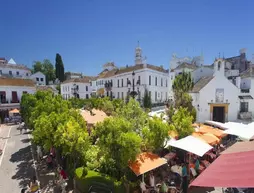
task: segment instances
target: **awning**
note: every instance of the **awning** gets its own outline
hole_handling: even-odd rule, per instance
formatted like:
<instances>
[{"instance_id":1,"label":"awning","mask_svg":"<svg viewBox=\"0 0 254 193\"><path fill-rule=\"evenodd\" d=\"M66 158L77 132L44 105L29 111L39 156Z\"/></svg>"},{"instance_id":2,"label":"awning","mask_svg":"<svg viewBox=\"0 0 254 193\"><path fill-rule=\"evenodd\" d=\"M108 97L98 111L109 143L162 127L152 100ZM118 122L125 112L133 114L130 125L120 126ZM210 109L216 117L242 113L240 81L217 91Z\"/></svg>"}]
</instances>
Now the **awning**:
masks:
<instances>
[{"instance_id":1,"label":"awning","mask_svg":"<svg viewBox=\"0 0 254 193\"><path fill-rule=\"evenodd\" d=\"M251 128L247 126L243 127L235 128L230 128L224 131L224 133L225 133L237 136L244 139L249 140L254 136L254 128Z\"/></svg>"},{"instance_id":2,"label":"awning","mask_svg":"<svg viewBox=\"0 0 254 193\"><path fill-rule=\"evenodd\" d=\"M182 149L186 151L197 155L201 157L207 152L213 148L213 147L203 141L192 136L188 136L179 140L169 142L169 145L177 148Z\"/></svg>"},{"instance_id":3,"label":"awning","mask_svg":"<svg viewBox=\"0 0 254 193\"><path fill-rule=\"evenodd\" d=\"M220 139L215 136L216 135L205 133L206 134L202 134L195 132L192 134L192 136L201 140L210 145L214 145L219 143L220 141Z\"/></svg>"},{"instance_id":4,"label":"awning","mask_svg":"<svg viewBox=\"0 0 254 193\"><path fill-rule=\"evenodd\" d=\"M228 153L223 153L205 170L191 183L191 186L210 187L229 187L254 188L254 151L248 151L238 152L251 145L248 143L252 143L252 147L254 146L254 142L239 142L240 146L238 143L228 148ZM239 146L237 147L234 146Z\"/></svg>"},{"instance_id":5,"label":"awning","mask_svg":"<svg viewBox=\"0 0 254 193\"><path fill-rule=\"evenodd\" d=\"M220 122L214 121L212 121L208 120L210 121L205 121L205 124L208 125L216 127L220 129L223 129L224 130L228 128L225 128L225 124Z\"/></svg>"},{"instance_id":6,"label":"awning","mask_svg":"<svg viewBox=\"0 0 254 193\"><path fill-rule=\"evenodd\" d=\"M242 96L238 96L240 100L241 99L252 99L254 98L250 95L244 95Z\"/></svg>"},{"instance_id":7,"label":"awning","mask_svg":"<svg viewBox=\"0 0 254 193\"><path fill-rule=\"evenodd\" d=\"M157 155L152 153L146 152L139 154L136 160L133 162L129 164L130 169L138 176L152 170L161 166L165 164L167 164L167 160L163 158L161 158Z\"/></svg>"}]
</instances>

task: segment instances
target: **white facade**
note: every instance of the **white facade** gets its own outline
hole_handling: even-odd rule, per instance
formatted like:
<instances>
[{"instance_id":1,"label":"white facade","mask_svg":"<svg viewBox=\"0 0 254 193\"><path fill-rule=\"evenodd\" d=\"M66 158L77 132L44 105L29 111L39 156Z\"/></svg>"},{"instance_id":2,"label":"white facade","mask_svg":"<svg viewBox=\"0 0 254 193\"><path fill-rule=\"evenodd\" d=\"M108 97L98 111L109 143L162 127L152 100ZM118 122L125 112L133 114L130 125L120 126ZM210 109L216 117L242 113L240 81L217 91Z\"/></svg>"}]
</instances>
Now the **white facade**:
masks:
<instances>
[{"instance_id":1,"label":"white facade","mask_svg":"<svg viewBox=\"0 0 254 193\"><path fill-rule=\"evenodd\" d=\"M61 94L64 99L68 99L74 97L85 99L87 99L91 97L92 91L91 82L90 84L89 80L85 80L81 78L79 79L71 79L66 81L62 83L61 84Z\"/></svg>"},{"instance_id":2,"label":"white facade","mask_svg":"<svg viewBox=\"0 0 254 193\"><path fill-rule=\"evenodd\" d=\"M134 76L132 75L133 71L131 71L124 73L118 73L113 77L110 78L113 80L113 85L112 89L113 95L115 98L124 99L128 96L128 93L133 91L133 80L134 82L134 91L138 92L139 90L140 94L141 95L136 96L136 99L142 100L144 96L145 90L146 88L150 95L151 95L151 99L152 103L160 103L164 102L169 99L168 98L169 94L168 93L168 84L169 80L168 73L158 71L148 68L145 67L137 70L134 70L135 75ZM127 82L129 80L131 84L128 85ZM139 83L138 85L138 81L139 79ZM128 67L131 68L133 67Z\"/></svg>"},{"instance_id":3,"label":"white facade","mask_svg":"<svg viewBox=\"0 0 254 193\"><path fill-rule=\"evenodd\" d=\"M193 99L193 105L197 111L197 122L203 122L207 120L214 120L214 108L221 107L225 108L224 111L224 121L235 121L238 119L238 115L240 106L240 102L239 97L240 89L227 79L224 74L224 70L223 66L225 62L220 59L215 62L215 72L213 77L204 77L199 80L194 86L193 91L198 85L202 85L202 81L207 81L207 84L203 85L202 89L190 93Z\"/></svg>"},{"instance_id":4,"label":"white facade","mask_svg":"<svg viewBox=\"0 0 254 193\"><path fill-rule=\"evenodd\" d=\"M23 65L16 64L14 60L12 58L9 62L3 58L3 59L0 60L0 76L6 76L20 78L26 78L30 77L31 73L31 70L25 66Z\"/></svg>"},{"instance_id":5,"label":"white facade","mask_svg":"<svg viewBox=\"0 0 254 193\"><path fill-rule=\"evenodd\" d=\"M25 93L33 94L37 91L36 90L34 83L31 80L17 79L3 78L5 79L0 79L0 109L6 109L19 108L20 103L22 95Z\"/></svg>"},{"instance_id":6,"label":"white facade","mask_svg":"<svg viewBox=\"0 0 254 193\"><path fill-rule=\"evenodd\" d=\"M31 75L30 78L37 83L35 84L37 85L46 85L46 76L41 72L36 72L36 73Z\"/></svg>"}]
</instances>

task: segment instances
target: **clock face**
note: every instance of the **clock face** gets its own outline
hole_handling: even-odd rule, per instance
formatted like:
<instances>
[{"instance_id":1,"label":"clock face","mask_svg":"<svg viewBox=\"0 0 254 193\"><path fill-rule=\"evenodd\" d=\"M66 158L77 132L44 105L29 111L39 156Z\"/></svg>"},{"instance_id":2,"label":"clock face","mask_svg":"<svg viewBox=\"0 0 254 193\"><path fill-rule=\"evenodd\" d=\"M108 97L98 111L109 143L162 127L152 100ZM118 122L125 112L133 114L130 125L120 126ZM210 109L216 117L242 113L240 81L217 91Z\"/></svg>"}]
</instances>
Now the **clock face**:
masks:
<instances>
[{"instance_id":1,"label":"clock face","mask_svg":"<svg viewBox=\"0 0 254 193\"><path fill-rule=\"evenodd\" d=\"M224 100L224 89L216 89L216 102L223 102Z\"/></svg>"}]
</instances>

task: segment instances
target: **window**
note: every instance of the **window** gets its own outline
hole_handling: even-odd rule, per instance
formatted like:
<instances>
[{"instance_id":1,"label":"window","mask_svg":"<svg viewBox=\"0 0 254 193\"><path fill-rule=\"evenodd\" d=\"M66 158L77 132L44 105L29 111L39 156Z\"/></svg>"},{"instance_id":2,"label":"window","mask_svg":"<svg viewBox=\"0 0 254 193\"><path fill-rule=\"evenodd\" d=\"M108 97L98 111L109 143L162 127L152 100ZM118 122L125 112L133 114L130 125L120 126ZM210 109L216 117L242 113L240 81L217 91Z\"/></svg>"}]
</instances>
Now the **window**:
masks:
<instances>
[{"instance_id":1,"label":"window","mask_svg":"<svg viewBox=\"0 0 254 193\"><path fill-rule=\"evenodd\" d=\"M14 103L18 103L18 99L17 92L16 91L12 91L12 101L10 102Z\"/></svg>"},{"instance_id":2,"label":"window","mask_svg":"<svg viewBox=\"0 0 254 193\"><path fill-rule=\"evenodd\" d=\"M161 78L161 86L163 86L163 78Z\"/></svg>"},{"instance_id":3,"label":"window","mask_svg":"<svg viewBox=\"0 0 254 193\"><path fill-rule=\"evenodd\" d=\"M117 84L119 89L119 78L118 80L118 83Z\"/></svg>"},{"instance_id":4,"label":"window","mask_svg":"<svg viewBox=\"0 0 254 193\"><path fill-rule=\"evenodd\" d=\"M26 75L27 76L29 76L27 72Z\"/></svg>"},{"instance_id":5,"label":"window","mask_svg":"<svg viewBox=\"0 0 254 193\"><path fill-rule=\"evenodd\" d=\"M40 81L43 82L45 80L42 78L40 78Z\"/></svg>"},{"instance_id":6,"label":"window","mask_svg":"<svg viewBox=\"0 0 254 193\"><path fill-rule=\"evenodd\" d=\"M79 89L79 85L76 85L77 92Z\"/></svg>"},{"instance_id":7,"label":"window","mask_svg":"<svg viewBox=\"0 0 254 193\"><path fill-rule=\"evenodd\" d=\"M149 96L152 97L151 91L149 91Z\"/></svg>"},{"instance_id":8,"label":"window","mask_svg":"<svg viewBox=\"0 0 254 193\"><path fill-rule=\"evenodd\" d=\"M98 86L98 81L96 81L96 86Z\"/></svg>"},{"instance_id":9,"label":"window","mask_svg":"<svg viewBox=\"0 0 254 193\"><path fill-rule=\"evenodd\" d=\"M171 80L173 80L173 74L171 77Z\"/></svg>"},{"instance_id":10,"label":"window","mask_svg":"<svg viewBox=\"0 0 254 193\"><path fill-rule=\"evenodd\" d=\"M88 86L86 86L86 91L88 91Z\"/></svg>"},{"instance_id":11,"label":"window","mask_svg":"<svg viewBox=\"0 0 254 193\"><path fill-rule=\"evenodd\" d=\"M157 91L155 91L155 101L157 101Z\"/></svg>"},{"instance_id":12,"label":"window","mask_svg":"<svg viewBox=\"0 0 254 193\"><path fill-rule=\"evenodd\" d=\"M111 78L111 87L113 87L113 80Z\"/></svg>"},{"instance_id":13,"label":"window","mask_svg":"<svg viewBox=\"0 0 254 193\"><path fill-rule=\"evenodd\" d=\"M155 86L157 86L157 77L155 77Z\"/></svg>"},{"instance_id":14,"label":"window","mask_svg":"<svg viewBox=\"0 0 254 193\"><path fill-rule=\"evenodd\" d=\"M2 75L2 70L0 70L0 75Z\"/></svg>"},{"instance_id":15,"label":"window","mask_svg":"<svg viewBox=\"0 0 254 193\"><path fill-rule=\"evenodd\" d=\"M138 76L139 84L140 86L141 84L141 80L140 76Z\"/></svg>"},{"instance_id":16,"label":"window","mask_svg":"<svg viewBox=\"0 0 254 193\"><path fill-rule=\"evenodd\" d=\"M248 112L248 102L241 102L240 105L240 112Z\"/></svg>"},{"instance_id":17,"label":"window","mask_svg":"<svg viewBox=\"0 0 254 193\"><path fill-rule=\"evenodd\" d=\"M168 86L168 82L166 78L166 88Z\"/></svg>"},{"instance_id":18,"label":"window","mask_svg":"<svg viewBox=\"0 0 254 193\"><path fill-rule=\"evenodd\" d=\"M178 75L181 75L182 73L183 72L179 72Z\"/></svg>"},{"instance_id":19,"label":"window","mask_svg":"<svg viewBox=\"0 0 254 193\"><path fill-rule=\"evenodd\" d=\"M124 99L124 93L122 91L122 99Z\"/></svg>"},{"instance_id":20,"label":"window","mask_svg":"<svg viewBox=\"0 0 254 193\"><path fill-rule=\"evenodd\" d=\"M121 82L122 88L123 86L123 78Z\"/></svg>"},{"instance_id":21,"label":"window","mask_svg":"<svg viewBox=\"0 0 254 193\"><path fill-rule=\"evenodd\" d=\"M169 99L168 98L167 94L168 95L167 91L165 94L165 100Z\"/></svg>"},{"instance_id":22,"label":"window","mask_svg":"<svg viewBox=\"0 0 254 193\"><path fill-rule=\"evenodd\" d=\"M219 61L218 64L218 72L220 69L221 65L221 61Z\"/></svg>"},{"instance_id":23,"label":"window","mask_svg":"<svg viewBox=\"0 0 254 193\"><path fill-rule=\"evenodd\" d=\"M151 76L149 74L149 85L151 85Z\"/></svg>"},{"instance_id":24,"label":"window","mask_svg":"<svg viewBox=\"0 0 254 193\"><path fill-rule=\"evenodd\" d=\"M9 71L9 75L12 75L12 71Z\"/></svg>"},{"instance_id":25,"label":"window","mask_svg":"<svg viewBox=\"0 0 254 193\"><path fill-rule=\"evenodd\" d=\"M127 77L127 84L126 85L128 86L129 79Z\"/></svg>"},{"instance_id":26,"label":"window","mask_svg":"<svg viewBox=\"0 0 254 193\"><path fill-rule=\"evenodd\" d=\"M118 91L117 96L118 100L120 97L120 93Z\"/></svg>"},{"instance_id":27,"label":"window","mask_svg":"<svg viewBox=\"0 0 254 193\"><path fill-rule=\"evenodd\" d=\"M89 99L89 94L86 94L86 99Z\"/></svg>"},{"instance_id":28,"label":"window","mask_svg":"<svg viewBox=\"0 0 254 193\"><path fill-rule=\"evenodd\" d=\"M19 75L19 71L18 72L17 70L16 75Z\"/></svg>"},{"instance_id":29,"label":"window","mask_svg":"<svg viewBox=\"0 0 254 193\"><path fill-rule=\"evenodd\" d=\"M27 94L27 91L23 91L23 94Z\"/></svg>"},{"instance_id":30,"label":"window","mask_svg":"<svg viewBox=\"0 0 254 193\"><path fill-rule=\"evenodd\" d=\"M37 76L36 81L39 81L39 78Z\"/></svg>"}]
</instances>

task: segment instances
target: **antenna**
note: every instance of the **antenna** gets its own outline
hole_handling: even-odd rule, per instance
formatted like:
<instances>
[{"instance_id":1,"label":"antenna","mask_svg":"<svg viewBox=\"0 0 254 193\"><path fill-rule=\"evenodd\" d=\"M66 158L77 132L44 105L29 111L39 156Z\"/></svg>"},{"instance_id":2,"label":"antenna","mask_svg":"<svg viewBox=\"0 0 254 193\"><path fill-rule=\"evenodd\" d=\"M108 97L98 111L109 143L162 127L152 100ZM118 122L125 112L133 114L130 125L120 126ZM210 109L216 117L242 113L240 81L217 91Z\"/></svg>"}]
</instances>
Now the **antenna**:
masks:
<instances>
[{"instance_id":1,"label":"antenna","mask_svg":"<svg viewBox=\"0 0 254 193\"><path fill-rule=\"evenodd\" d=\"M220 51L219 53L219 59L220 57Z\"/></svg>"},{"instance_id":2,"label":"antenna","mask_svg":"<svg viewBox=\"0 0 254 193\"><path fill-rule=\"evenodd\" d=\"M138 44L138 48L139 46L139 40L137 42Z\"/></svg>"}]
</instances>

